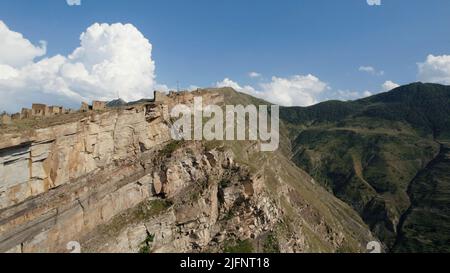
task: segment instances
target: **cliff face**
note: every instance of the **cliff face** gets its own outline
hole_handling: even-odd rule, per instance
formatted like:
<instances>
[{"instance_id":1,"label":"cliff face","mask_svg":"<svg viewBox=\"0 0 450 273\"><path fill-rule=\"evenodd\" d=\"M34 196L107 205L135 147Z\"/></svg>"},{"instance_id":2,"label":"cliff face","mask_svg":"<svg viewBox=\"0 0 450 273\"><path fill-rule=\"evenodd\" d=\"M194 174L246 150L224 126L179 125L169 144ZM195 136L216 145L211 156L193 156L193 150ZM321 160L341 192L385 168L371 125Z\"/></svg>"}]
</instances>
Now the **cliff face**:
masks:
<instances>
[{"instance_id":1,"label":"cliff face","mask_svg":"<svg viewBox=\"0 0 450 273\"><path fill-rule=\"evenodd\" d=\"M145 184L138 182L145 175L140 161L153 148L170 139L169 130L163 119L163 112L160 108L160 117L147 122L145 107L133 107L129 109L93 115L77 122L34 131L14 138L4 134L0 143L0 175L2 179L0 186L0 250L5 251L15 247L25 252L44 251L60 251L64 249L67 242L98 225L111 219L114 215L143 201L149 194Z\"/></svg>"},{"instance_id":2,"label":"cliff face","mask_svg":"<svg viewBox=\"0 0 450 273\"><path fill-rule=\"evenodd\" d=\"M281 214L276 205L263 191L264 187L261 180L253 176L246 167L241 167L233 162L232 155L215 150L207 151L203 145L197 142L181 145L174 153L167 151L159 152L159 156L146 164L145 168L151 170L147 176L152 185L150 193L151 197L145 202L123 214L117 216L109 223L100 227L82 239L82 245L88 252L135 252L144 249L155 252L184 252L219 251L222 243L227 240L232 242L258 237L262 232L271 230L280 218ZM150 235L152 242L145 242ZM162 197L171 201L160 201Z\"/></svg>"},{"instance_id":3,"label":"cliff face","mask_svg":"<svg viewBox=\"0 0 450 273\"><path fill-rule=\"evenodd\" d=\"M297 167L280 153L259 153L256 143L176 142L170 139L168 111L170 102L149 107L141 105L91 115L72 123L7 135L2 135L0 141L0 252L67 252L67 244L72 241L80 242L83 252L232 252L236 251L283 252L308 252L365 251L366 244L373 239L367 227L353 210L324 190L307 174ZM207 93L203 100L207 103L224 100L213 93ZM177 95L176 100L190 100L192 96L186 99Z\"/></svg>"}]
</instances>

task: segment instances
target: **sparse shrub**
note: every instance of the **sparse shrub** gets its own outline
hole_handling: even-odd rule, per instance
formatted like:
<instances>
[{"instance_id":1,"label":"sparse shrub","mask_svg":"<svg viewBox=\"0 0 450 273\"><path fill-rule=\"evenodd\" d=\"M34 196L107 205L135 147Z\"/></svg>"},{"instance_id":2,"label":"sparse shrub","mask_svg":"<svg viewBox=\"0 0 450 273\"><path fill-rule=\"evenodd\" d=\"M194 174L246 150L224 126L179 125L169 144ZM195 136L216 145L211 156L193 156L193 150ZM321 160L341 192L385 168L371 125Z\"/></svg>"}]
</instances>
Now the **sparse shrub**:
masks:
<instances>
[{"instance_id":1,"label":"sparse shrub","mask_svg":"<svg viewBox=\"0 0 450 273\"><path fill-rule=\"evenodd\" d=\"M172 141L163 148L160 152L160 156L164 156L168 157L182 145L182 141Z\"/></svg>"},{"instance_id":2,"label":"sparse shrub","mask_svg":"<svg viewBox=\"0 0 450 273\"><path fill-rule=\"evenodd\" d=\"M162 212L168 209L172 204L170 201L166 200L162 200L158 199L159 200L153 200L145 202L144 202L137 207L134 212L133 219L137 219L142 220L148 219L154 216L158 215Z\"/></svg>"},{"instance_id":3,"label":"sparse shrub","mask_svg":"<svg viewBox=\"0 0 450 273\"><path fill-rule=\"evenodd\" d=\"M215 149L219 149L223 147L223 145L222 141L214 140L210 141L205 141L204 144L205 149L207 152L211 151Z\"/></svg>"},{"instance_id":4,"label":"sparse shrub","mask_svg":"<svg viewBox=\"0 0 450 273\"><path fill-rule=\"evenodd\" d=\"M223 188L221 189L229 187L231 185L231 181L228 179L222 179L220 182L220 188Z\"/></svg>"},{"instance_id":5,"label":"sparse shrub","mask_svg":"<svg viewBox=\"0 0 450 273\"><path fill-rule=\"evenodd\" d=\"M146 254L151 253L152 244L154 241L155 236L152 234L148 234L146 239L145 240L141 245L139 252L139 253Z\"/></svg>"},{"instance_id":6,"label":"sparse shrub","mask_svg":"<svg viewBox=\"0 0 450 273\"><path fill-rule=\"evenodd\" d=\"M279 244L278 239L274 233L270 233L265 239L263 244L264 252L265 253L280 253Z\"/></svg>"},{"instance_id":7,"label":"sparse shrub","mask_svg":"<svg viewBox=\"0 0 450 273\"><path fill-rule=\"evenodd\" d=\"M246 240L242 241L240 240L236 241L230 240L228 241L226 241L224 245L224 252L227 253L253 253L253 246L251 241L250 240Z\"/></svg>"}]
</instances>

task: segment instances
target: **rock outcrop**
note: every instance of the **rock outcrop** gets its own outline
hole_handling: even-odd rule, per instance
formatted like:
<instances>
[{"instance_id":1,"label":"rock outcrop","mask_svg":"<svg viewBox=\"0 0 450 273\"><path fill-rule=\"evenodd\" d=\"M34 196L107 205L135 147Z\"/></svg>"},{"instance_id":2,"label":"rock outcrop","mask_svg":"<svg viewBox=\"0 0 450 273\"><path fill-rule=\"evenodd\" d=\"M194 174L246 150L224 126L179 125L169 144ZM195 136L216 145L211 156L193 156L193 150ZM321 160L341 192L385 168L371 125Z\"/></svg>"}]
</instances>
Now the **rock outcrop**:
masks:
<instances>
[{"instance_id":1,"label":"rock outcrop","mask_svg":"<svg viewBox=\"0 0 450 273\"><path fill-rule=\"evenodd\" d=\"M136 252L143 248L142 244L150 234L153 239L150 250L156 252L186 252L219 251L222 243L227 239L240 240L253 239L257 237L263 232L274 228L280 219L281 213L273 202L265 195L261 181L252 177L247 169L229 163L232 158L227 154L216 151L206 152L200 143L185 144L168 158L154 162L148 162L146 168L152 169L152 174L147 176L153 186L151 191L150 204L163 196L171 200L166 209L150 217L135 221L133 209L127 214L118 216L116 220L102 227L83 238L82 245L88 252ZM119 230L120 232L105 236L104 230ZM127 218L126 223L119 218Z\"/></svg>"},{"instance_id":2,"label":"rock outcrop","mask_svg":"<svg viewBox=\"0 0 450 273\"><path fill-rule=\"evenodd\" d=\"M374 239L366 225L354 211L315 183L311 177L293 164L281 153L260 153L253 142L224 143L220 142L180 142L171 140L168 111L175 102L128 106L102 113L92 113L76 122L1 136L0 141L0 252L68 252L68 242L80 242L82 252L231 252L235 251L280 252L364 252L366 244ZM216 93L206 92L204 102L223 102L223 98ZM188 103L193 97L172 96L179 102Z\"/></svg>"},{"instance_id":3,"label":"rock outcrop","mask_svg":"<svg viewBox=\"0 0 450 273\"><path fill-rule=\"evenodd\" d=\"M2 179L0 186L0 251L6 251L12 247L25 252L42 251L64 251L66 243L102 223L106 222L118 213L134 206L149 197L149 192L140 181L145 175L141 162L154 148L170 139L169 127L162 117L149 122L145 118L145 107L137 106L126 109L93 115L77 122L33 131L27 135L15 137L4 135L0 141L0 175Z\"/></svg>"}]
</instances>

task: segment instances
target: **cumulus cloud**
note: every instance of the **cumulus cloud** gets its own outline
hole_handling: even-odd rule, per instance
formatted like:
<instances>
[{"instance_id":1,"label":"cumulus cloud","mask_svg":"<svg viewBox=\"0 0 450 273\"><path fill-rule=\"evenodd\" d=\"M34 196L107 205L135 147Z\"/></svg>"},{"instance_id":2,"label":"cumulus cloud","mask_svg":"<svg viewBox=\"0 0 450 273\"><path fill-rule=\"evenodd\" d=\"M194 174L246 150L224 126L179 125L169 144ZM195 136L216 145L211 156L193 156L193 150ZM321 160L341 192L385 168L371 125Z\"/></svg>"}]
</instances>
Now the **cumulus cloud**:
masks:
<instances>
[{"instance_id":1,"label":"cumulus cloud","mask_svg":"<svg viewBox=\"0 0 450 273\"><path fill-rule=\"evenodd\" d=\"M318 102L317 96L327 89L328 85L315 76L310 74L308 75L296 75L289 78L284 78L272 77L272 81L269 83L264 83L261 85L268 100L272 99L272 102L285 106L307 106L312 105Z\"/></svg>"},{"instance_id":2,"label":"cumulus cloud","mask_svg":"<svg viewBox=\"0 0 450 273\"><path fill-rule=\"evenodd\" d=\"M310 74L308 75L296 75L288 78L272 77L271 82L262 83L260 84L258 90L250 86L242 86L226 77L222 82L215 83L217 87L231 87L240 92L246 93L283 106L309 106L318 102L318 97L321 93L329 88L328 85L315 76Z\"/></svg>"},{"instance_id":3,"label":"cumulus cloud","mask_svg":"<svg viewBox=\"0 0 450 273\"><path fill-rule=\"evenodd\" d=\"M380 76L384 75L384 71L380 70L379 72L378 70L371 66L360 66L359 69L359 71L368 73L372 75L376 75Z\"/></svg>"},{"instance_id":4,"label":"cumulus cloud","mask_svg":"<svg viewBox=\"0 0 450 273\"><path fill-rule=\"evenodd\" d=\"M341 100L351 100L356 99L360 97L360 93L356 91L346 90L338 90L337 93L338 94L337 98Z\"/></svg>"},{"instance_id":5,"label":"cumulus cloud","mask_svg":"<svg viewBox=\"0 0 450 273\"><path fill-rule=\"evenodd\" d=\"M367 0L367 4L371 6L380 6L381 4L381 0Z\"/></svg>"},{"instance_id":6,"label":"cumulus cloud","mask_svg":"<svg viewBox=\"0 0 450 273\"><path fill-rule=\"evenodd\" d=\"M389 91L394 89L400 86L400 85L391 81L386 81L386 82L382 84L382 90L385 91Z\"/></svg>"},{"instance_id":7,"label":"cumulus cloud","mask_svg":"<svg viewBox=\"0 0 450 273\"><path fill-rule=\"evenodd\" d=\"M251 86L248 85L244 86L243 87L236 82L228 78L225 78L225 79L221 81L216 83L215 86L219 88L226 87L230 87L239 92L245 93L253 96L260 97L263 95L263 94L257 91Z\"/></svg>"},{"instance_id":8,"label":"cumulus cloud","mask_svg":"<svg viewBox=\"0 0 450 273\"><path fill-rule=\"evenodd\" d=\"M339 100L344 101L355 100L371 96L374 94L368 90L364 91L348 90L342 90L340 89L336 91L332 90L322 97L322 101L331 100Z\"/></svg>"},{"instance_id":9,"label":"cumulus cloud","mask_svg":"<svg viewBox=\"0 0 450 273\"><path fill-rule=\"evenodd\" d=\"M40 46L34 45L28 40L24 38L22 34L10 30L3 21L0 21L0 65L7 66L14 68L20 68L32 62L36 58L42 56L46 54L46 42L41 40Z\"/></svg>"},{"instance_id":10,"label":"cumulus cloud","mask_svg":"<svg viewBox=\"0 0 450 273\"><path fill-rule=\"evenodd\" d=\"M422 63L418 63L419 75L419 80L426 82L445 84L450 84L450 55L442 55L440 56L428 55L426 60Z\"/></svg>"},{"instance_id":11,"label":"cumulus cloud","mask_svg":"<svg viewBox=\"0 0 450 273\"><path fill-rule=\"evenodd\" d=\"M70 6L80 6L81 4L81 0L66 0L67 4Z\"/></svg>"},{"instance_id":12,"label":"cumulus cloud","mask_svg":"<svg viewBox=\"0 0 450 273\"><path fill-rule=\"evenodd\" d=\"M382 89L379 91L374 92L367 90L361 92L359 91L343 90L339 90L336 92L331 92L332 94L331 98L327 98L329 99L350 100L354 100L363 98L371 96L380 92L385 92L390 91L400 86L400 85L392 81L387 81L383 83L381 87Z\"/></svg>"},{"instance_id":13,"label":"cumulus cloud","mask_svg":"<svg viewBox=\"0 0 450 273\"><path fill-rule=\"evenodd\" d=\"M186 89L189 91L194 91L201 88L199 87L201 86L193 85L188 85L190 86Z\"/></svg>"},{"instance_id":14,"label":"cumulus cloud","mask_svg":"<svg viewBox=\"0 0 450 273\"><path fill-rule=\"evenodd\" d=\"M228 78L225 78L225 79L221 81L216 83L216 87L220 88L225 87L230 87L236 90L237 91L241 91L243 89L238 83L233 81Z\"/></svg>"},{"instance_id":15,"label":"cumulus cloud","mask_svg":"<svg viewBox=\"0 0 450 273\"><path fill-rule=\"evenodd\" d=\"M249 75L249 77L253 78L257 78L261 77L261 74L257 72L251 72L247 75Z\"/></svg>"},{"instance_id":16,"label":"cumulus cloud","mask_svg":"<svg viewBox=\"0 0 450 273\"><path fill-rule=\"evenodd\" d=\"M168 87L155 84L155 65L152 59L152 45L132 24L92 24L80 37L81 44L68 56L58 55L44 58L38 61L32 61L45 53L45 46L34 46L21 35L9 30L0 20L0 40L13 41L8 44L0 43L0 93L3 99L0 103L0 110L16 111L20 106L28 106L33 102L56 103L67 105L75 105L82 101L89 101L94 99L107 100L115 99L119 96L128 101L140 99L144 97L151 97L153 88L164 89Z\"/></svg>"},{"instance_id":17,"label":"cumulus cloud","mask_svg":"<svg viewBox=\"0 0 450 273\"><path fill-rule=\"evenodd\" d=\"M338 90L335 94L333 99L337 99L345 101L349 100L353 100L358 99L366 95L364 94L366 93L361 93L357 91L349 90Z\"/></svg>"}]
</instances>

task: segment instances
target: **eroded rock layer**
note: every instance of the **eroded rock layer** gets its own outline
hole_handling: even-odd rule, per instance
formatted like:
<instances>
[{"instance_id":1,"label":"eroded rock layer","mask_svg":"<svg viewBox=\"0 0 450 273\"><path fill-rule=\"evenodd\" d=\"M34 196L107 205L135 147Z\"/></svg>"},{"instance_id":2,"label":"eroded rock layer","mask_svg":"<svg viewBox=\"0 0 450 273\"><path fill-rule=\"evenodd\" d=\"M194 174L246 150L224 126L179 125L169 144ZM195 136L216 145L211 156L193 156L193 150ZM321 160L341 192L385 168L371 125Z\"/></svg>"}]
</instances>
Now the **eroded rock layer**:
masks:
<instances>
[{"instance_id":1,"label":"eroded rock layer","mask_svg":"<svg viewBox=\"0 0 450 273\"><path fill-rule=\"evenodd\" d=\"M95 113L71 123L2 136L0 142L0 252L68 252L68 242L79 242L83 252L283 252L364 252L366 244L375 239L356 212L315 183L311 177L292 163L281 153L262 153L257 150L258 145L250 142L229 143L215 142L179 142L171 140L169 110L176 102L190 103L192 96L178 96L172 101L152 105L144 104ZM204 102L220 102L224 99L213 93L205 93Z\"/></svg>"}]
</instances>

